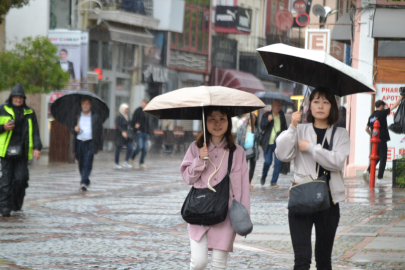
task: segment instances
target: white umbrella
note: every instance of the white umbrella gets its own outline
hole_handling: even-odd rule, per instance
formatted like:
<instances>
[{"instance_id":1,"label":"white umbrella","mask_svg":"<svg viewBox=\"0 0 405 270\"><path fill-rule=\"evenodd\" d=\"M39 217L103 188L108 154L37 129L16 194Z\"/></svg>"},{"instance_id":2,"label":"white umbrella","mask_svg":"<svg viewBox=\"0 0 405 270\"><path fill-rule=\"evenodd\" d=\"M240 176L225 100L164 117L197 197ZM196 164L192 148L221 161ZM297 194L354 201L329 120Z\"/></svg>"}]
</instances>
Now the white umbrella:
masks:
<instances>
[{"instance_id":1,"label":"white umbrella","mask_svg":"<svg viewBox=\"0 0 405 270\"><path fill-rule=\"evenodd\" d=\"M194 87L184 88L160 95L152 99L145 108L144 111L159 119L178 119L199 120L203 120L204 139L205 141L205 132L204 107L214 106L227 107L231 114L231 116L235 116L245 114L257 110L266 106L258 97L250 93L230 88L219 86L200 86Z\"/></svg>"}]
</instances>

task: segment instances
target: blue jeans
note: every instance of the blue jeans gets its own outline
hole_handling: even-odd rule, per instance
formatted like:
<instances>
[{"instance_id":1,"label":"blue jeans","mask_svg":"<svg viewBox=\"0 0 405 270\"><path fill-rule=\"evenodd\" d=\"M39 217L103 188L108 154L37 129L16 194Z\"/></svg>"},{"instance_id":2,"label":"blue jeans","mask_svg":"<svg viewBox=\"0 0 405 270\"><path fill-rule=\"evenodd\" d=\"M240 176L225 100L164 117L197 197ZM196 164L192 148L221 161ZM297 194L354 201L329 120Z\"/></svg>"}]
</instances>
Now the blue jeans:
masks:
<instances>
[{"instance_id":1,"label":"blue jeans","mask_svg":"<svg viewBox=\"0 0 405 270\"><path fill-rule=\"evenodd\" d=\"M133 146L131 141L127 141L126 145L127 149L127 151L125 161L128 162L133 150ZM115 162L118 166L119 162L119 158L122 147L123 146L116 146L115 158Z\"/></svg>"},{"instance_id":2,"label":"blue jeans","mask_svg":"<svg viewBox=\"0 0 405 270\"><path fill-rule=\"evenodd\" d=\"M269 144L267 150L264 154L264 158L265 160L263 168L262 177L266 178L270 167L272 163L273 155L274 152L276 148L276 145L274 144L270 145ZM281 162L274 154L275 163L271 184L276 184L278 179L281 168Z\"/></svg>"},{"instance_id":3,"label":"blue jeans","mask_svg":"<svg viewBox=\"0 0 405 270\"><path fill-rule=\"evenodd\" d=\"M132 156L132 159L135 159L139 152L141 152L140 163L140 164L144 164L144 160L147 152L147 146L149 138L149 134L147 133L139 132L135 134L136 140L136 144L137 142L136 148Z\"/></svg>"},{"instance_id":4,"label":"blue jeans","mask_svg":"<svg viewBox=\"0 0 405 270\"><path fill-rule=\"evenodd\" d=\"M81 176L81 184L83 184L87 186L91 184L90 183L89 177L91 173L94 154L93 149L92 143L91 139L90 141L83 142L79 140L76 140L76 158L78 161L79 169Z\"/></svg>"}]
</instances>

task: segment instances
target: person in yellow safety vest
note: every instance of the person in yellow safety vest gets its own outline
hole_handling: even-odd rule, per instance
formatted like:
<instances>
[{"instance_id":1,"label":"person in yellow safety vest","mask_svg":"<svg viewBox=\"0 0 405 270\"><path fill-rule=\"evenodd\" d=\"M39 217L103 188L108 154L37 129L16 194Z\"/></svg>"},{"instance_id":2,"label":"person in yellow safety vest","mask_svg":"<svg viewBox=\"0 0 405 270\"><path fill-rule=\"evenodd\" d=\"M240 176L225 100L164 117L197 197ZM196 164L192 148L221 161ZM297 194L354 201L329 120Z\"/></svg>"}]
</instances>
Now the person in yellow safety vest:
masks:
<instances>
[{"instance_id":1,"label":"person in yellow safety vest","mask_svg":"<svg viewBox=\"0 0 405 270\"><path fill-rule=\"evenodd\" d=\"M11 212L21 210L25 194L25 190L28 186L29 173L28 170L28 160L35 158L37 161L40 157L40 152L42 148L37 119L34 110L26 105L25 100L26 98L24 90L21 84L16 84L12 90L9 98L5 104L0 105L0 209L2 217L9 217Z\"/></svg>"}]
</instances>

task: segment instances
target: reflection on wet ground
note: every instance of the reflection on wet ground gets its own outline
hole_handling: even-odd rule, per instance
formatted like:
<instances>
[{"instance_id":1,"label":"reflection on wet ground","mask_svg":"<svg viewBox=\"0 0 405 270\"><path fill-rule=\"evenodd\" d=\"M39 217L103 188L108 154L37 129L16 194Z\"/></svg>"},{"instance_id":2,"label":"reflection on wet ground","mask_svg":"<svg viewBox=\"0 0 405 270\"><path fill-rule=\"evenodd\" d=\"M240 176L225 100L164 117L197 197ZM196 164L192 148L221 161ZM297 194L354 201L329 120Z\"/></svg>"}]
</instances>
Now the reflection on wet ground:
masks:
<instances>
[{"instance_id":1,"label":"reflection on wet ground","mask_svg":"<svg viewBox=\"0 0 405 270\"><path fill-rule=\"evenodd\" d=\"M12 214L11 219L0 218L0 269L187 269L189 264L189 243L186 225L178 214L189 189L182 181L179 171L181 157L159 156L149 156L147 160L148 170L130 169L117 171L113 169L113 153L103 153L97 156L91 178L92 184L87 194L80 192L77 164L46 165L46 157L42 162L31 167L30 183L23 211ZM381 182L377 182L376 187L373 191L359 178L346 179L347 202L341 205L341 219L333 252L333 269L405 269L405 190L391 188L391 180L388 176ZM229 269L292 269L293 255L287 220L287 194L291 175L280 176L278 189L270 189L268 182L263 188L258 182L263 160L259 159L251 193L251 208L254 232L246 238L239 237L235 243L235 252L230 255ZM315 260L311 269L315 269Z\"/></svg>"}]
</instances>

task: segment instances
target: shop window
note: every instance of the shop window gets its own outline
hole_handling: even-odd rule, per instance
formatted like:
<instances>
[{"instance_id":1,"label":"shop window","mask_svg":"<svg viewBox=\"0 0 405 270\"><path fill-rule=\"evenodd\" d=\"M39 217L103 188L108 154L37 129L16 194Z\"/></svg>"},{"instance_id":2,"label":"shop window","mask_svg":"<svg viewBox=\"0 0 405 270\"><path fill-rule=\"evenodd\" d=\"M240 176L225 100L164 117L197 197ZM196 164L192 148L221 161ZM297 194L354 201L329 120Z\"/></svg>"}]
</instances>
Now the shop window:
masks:
<instances>
[{"instance_id":1,"label":"shop window","mask_svg":"<svg viewBox=\"0 0 405 270\"><path fill-rule=\"evenodd\" d=\"M136 45L133 44L119 43L117 45L118 50L117 65L116 70L117 72L126 73L132 73L134 68L135 58L135 53Z\"/></svg>"},{"instance_id":2,"label":"shop window","mask_svg":"<svg viewBox=\"0 0 405 270\"><path fill-rule=\"evenodd\" d=\"M71 5L70 1L66 0L51 0L50 3L50 29L54 29L59 28L66 29L71 23Z\"/></svg>"},{"instance_id":3,"label":"shop window","mask_svg":"<svg viewBox=\"0 0 405 270\"><path fill-rule=\"evenodd\" d=\"M102 45L102 69L107 70L112 70L112 54L113 42L103 42Z\"/></svg>"},{"instance_id":4,"label":"shop window","mask_svg":"<svg viewBox=\"0 0 405 270\"><path fill-rule=\"evenodd\" d=\"M378 40L378 47L377 56L380 57L405 57L405 40Z\"/></svg>"},{"instance_id":5,"label":"shop window","mask_svg":"<svg viewBox=\"0 0 405 270\"><path fill-rule=\"evenodd\" d=\"M184 29L182 33L172 33L171 36L172 41L171 44L171 48L178 49L191 52L195 52L199 53L208 54L209 12L209 1L201 0L187 0L186 4L184 20Z\"/></svg>"},{"instance_id":6,"label":"shop window","mask_svg":"<svg viewBox=\"0 0 405 270\"><path fill-rule=\"evenodd\" d=\"M405 40L403 39L392 40L384 39L376 39L375 44L376 56L374 60L374 67L373 74L375 74L374 79L374 84L383 83L391 84L398 83L404 83L403 74L405 70Z\"/></svg>"},{"instance_id":7,"label":"shop window","mask_svg":"<svg viewBox=\"0 0 405 270\"><path fill-rule=\"evenodd\" d=\"M131 83L131 79L121 78L117 78L116 81L116 90L117 92L126 93L130 94Z\"/></svg>"},{"instance_id":8,"label":"shop window","mask_svg":"<svg viewBox=\"0 0 405 270\"><path fill-rule=\"evenodd\" d=\"M90 70L95 70L93 69L99 67L99 43L98 41L90 40L89 49L89 66Z\"/></svg>"}]
</instances>

